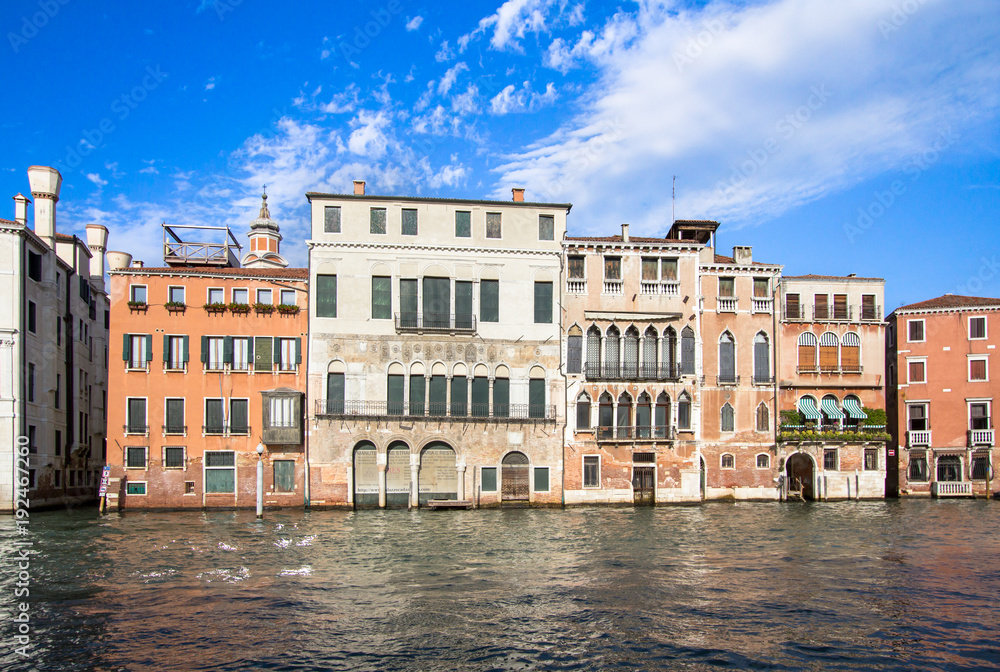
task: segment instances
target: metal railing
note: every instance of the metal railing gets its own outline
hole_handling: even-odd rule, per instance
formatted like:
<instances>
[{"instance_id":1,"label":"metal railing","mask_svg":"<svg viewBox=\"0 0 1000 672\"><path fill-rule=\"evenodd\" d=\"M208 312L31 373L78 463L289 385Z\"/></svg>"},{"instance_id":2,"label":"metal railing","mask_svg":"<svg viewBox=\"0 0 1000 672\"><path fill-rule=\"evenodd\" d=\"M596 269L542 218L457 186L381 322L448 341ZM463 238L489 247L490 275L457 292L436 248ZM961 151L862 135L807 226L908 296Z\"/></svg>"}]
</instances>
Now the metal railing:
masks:
<instances>
[{"instance_id":1,"label":"metal railing","mask_svg":"<svg viewBox=\"0 0 1000 672\"><path fill-rule=\"evenodd\" d=\"M186 372L187 368L187 362L180 360L176 361L172 360L164 363L164 370L167 372Z\"/></svg>"},{"instance_id":2,"label":"metal railing","mask_svg":"<svg viewBox=\"0 0 1000 672\"><path fill-rule=\"evenodd\" d=\"M676 427L664 425L629 425L627 426L597 426L596 431L596 437L598 441L674 441L676 436Z\"/></svg>"},{"instance_id":3,"label":"metal railing","mask_svg":"<svg viewBox=\"0 0 1000 672\"><path fill-rule=\"evenodd\" d=\"M164 424L162 427L162 431L164 436L173 435L187 435L187 425Z\"/></svg>"},{"instance_id":4,"label":"metal railing","mask_svg":"<svg viewBox=\"0 0 1000 672\"><path fill-rule=\"evenodd\" d=\"M988 429L982 430L980 429L968 430L968 447L985 446L994 447L994 429Z\"/></svg>"},{"instance_id":5,"label":"metal railing","mask_svg":"<svg viewBox=\"0 0 1000 672\"><path fill-rule=\"evenodd\" d=\"M149 371L149 362L144 359L140 360L133 357L129 360L125 362L126 369L130 371Z\"/></svg>"},{"instance_id":6,"label":"metal railing","mask_svg":"<svg viewBox=\"0 0 1000 672\"><path fill-rule=\"evenodd\" d=\"M754 375L752 381L754 385L766 385L773 384L775 379L773 375L769 375L763 376Z\"/></svg>"},{"instance_id":7,"label":"metal railing","mask_svg":"<svg viewBox=\"0 0 1000 672\"><path fill-rule=\"evenodd\" d=\"M860 316L861 321L881 321L881 307L877 305L869 306L862 304Z\"/></svg>"},{"instance_id":8,"label":"metal railing","mask_svg":"<svg viewBox=\"0 0 1000 672\"><path fill-rule=\"evenodd\" d=\"M129 423L123 426L123 431L124 435L149 436L149 426L132 423Z\"/></svg>"},{"instance_id":9,"label":"metal railing","mask_svg":"<svg viewBox=\"0 0 1000 672\"><path fill-rule=\"evenodd\" d=\"M854 305L846 305L840 306L827 304L826 306L818 305L814 305L814 311L813 313L815 321L851 321L853 312Z\"/></svg>"},{"instance_id":10,"label":"metal railing","mask_svg":"<svg viewBox=\"0 0 1000 672\"><path fill-rule=\"evenodd\" d=\"M320 399L315 402L315 415L320 416L386 417L470 420L556 420L556 406L540 404L499 404L427 402L421 405L413 405L405 401L380 401L330 400Z\"/></svg>"},{"instance_id":11,"label":"metal railing","mask_svg":"<svg viewBox=\"0 0 1000 672\"><path fill-rule=\"evenodd\" d=\"M592 380L678 380L681 375L681 368L679 364L633 363L622 363L615 361L608 362L587 362L584 366L584 372L587 379Z\"/></svg>"},{"instance_id":12,"label":"metal railing","mask_svg":"<svg viewBox=\"0 0 1000 672\"><path fill-rule=\"evenodd\" d=\"M476 328L476 317L471 314L437 313L404 312L395 314L395 327L397 331L453 331L474 332Z\"/></svg>"},{"instance_id":13,"label":"metal railing","mask_svg":"<svg viewBox=\"0 0 1000 672\"><path fill-rule=\"evenodd\" d=\"M202 433L207 436L249 436L252 432L252 428L248 425L237 426L231 425L202 425Z\"/></svg>"},{"instance_id":14,"label":"metal railing","mask_svg":"<svg viewBox=\"0 0 1000 672\"><path fill-rule=\"evenodd\" d=\"M850 374L859 374L863 372L863 365L841 365L840 370L841 373Z\"/></svg>"},{"instance_id":15,"label":"metal railing","mask_svg":"<svg viewBox=\"0 0 1000 672\"><path fill-rule=\"evenodd\" d=\"M932 442L932 434L931 430L909 430L907 433L907 447L926 446L931 446Z\"/></svg>"},{"instance_id":16,"label":"metal railing","mask_svg":"<svg viewBox=\"0 0 1000 672\"><path fill-rule=\"evenodd\" d=\"M716 377L716 384L719 386L728 386L739 385L740 381L740 376L733 374L721 374Z\"/></svg>"}]
</instances>

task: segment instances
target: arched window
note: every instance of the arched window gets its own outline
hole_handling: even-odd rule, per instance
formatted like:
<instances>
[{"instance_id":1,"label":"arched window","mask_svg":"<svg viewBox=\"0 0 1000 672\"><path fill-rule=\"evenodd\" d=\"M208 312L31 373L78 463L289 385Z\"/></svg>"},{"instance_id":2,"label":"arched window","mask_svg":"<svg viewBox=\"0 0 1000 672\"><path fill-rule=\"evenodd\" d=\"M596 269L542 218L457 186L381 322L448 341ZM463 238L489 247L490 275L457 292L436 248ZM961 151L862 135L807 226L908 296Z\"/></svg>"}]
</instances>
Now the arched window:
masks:
<instances>
[{"instance_id":1,"label":"arched window","mask_svg":"<svg viewBox=\"0 0 1000 672\"><path fill-rule=\"evenodd\" d=\"M582 369L582 331L579 326L574 325L568 330L567 345L567 373L581 373Z\"/></svg>"},{"instance_id":2,"label":"arched window","mask_svg":"<svg viewBox=\"0 0 1000 672\"><path fill-rule=\"evenodd\" d=\"M591 399L586 392L582 392L577 398L576 403L576 427L578 431L583 430L589 430L591 426Z\"/></svg>"},{"instance_id":3,"label":"arched window","mask_svg":"<svg viewBox=\"0 0 1000 672\"><path fill-rule=\"evenodd\" d=\"M509 417L509 410L510 406L509 395L510 386L508 367L501 365L496 368L493 385L493 417Z\"/></svg>"},{"instance_id":4,"label":"arched window","mask_svg":"<svg viewBox=\"0 0 1000 672\"><path fill-rule=\"evenodd\" d=\"M546 389L545 370L540 366L533 366L529 372L528 418L546 418Z\"/></svg>"},{"instance_id":5,"label":"arched window","mask_svg":"<svg viewBox=\"0 0 1000 672\"><path fill-rule=\"evenodd\" d=\"M820 338L819 345L819 357L820 371L837 371L839 364L839 338L834 332L824 332Z\"/></svg>"},{"instance_id":6,"label":"arched window","mask_svg":"<svg viewBox=\"0 0 1000 672\"><path fill-rule=\"evenodd\" d=\"M402 364L394 362L389 365L387 376L387 410L389 415L403 415L405 411L405 370Z\"/></svg>"},{"instance_id":7,"label":"arched window","mask_svg":"<svg viewBox=\"0 0 1000 672\"><path fill-rule=\"evenodd\" d=\"M613 437L613 399L609 393L605 392L599 396L599 414L598 418L599 422L598 434L598 438L608 439Z\"/></svg>"},{"instance_id":8,"label":"arched window","mask_svg":"<svg viewBox=\"0 0 1000 672\"><path fill-rule=\"evenodd\" d=\"M657 332L655 328L651 326L646 329L643 339L642 350L641 378L646 379L657 379Z\"/></svg>"},{"instance_id":9,"label":"arched window","mask_svg":"<svg viewBox=\"0 0 1000 672\"><path fill-rule=\"evenodd\" d=\"M661 392L658 396L656 402L654 423L655 429L655 436L659 438L668 438L670 435L670 398L665 392Z\"/></svg>"},{"instance_id":10,"label":"arched window","mask_svg":"<svg viewBox=\"0 0 1000 672\"><path fill-rule=\"evenodd\" d=\"M735 459L734 455L730 454L722 454L720 462L722 469L735 469Z\"/></svg>"},{"instance_id":11,"label":"arched window","mask_svg":"<svg viewBox=\"0 0 1000 672\"><path fill-rule=\"evenodd\" d=\"M680 370L678 366L677 351L677 334L673 327L667 327L664 332L662 346L662 356L661 360L664 371L664 377L668 379L677 379L680 375Z\"/></svg>"},{"instance_id":12,"label":"arched window","mask_svg":"<svg viewBox=\"0 0 1000 672\"><path fill-rule=\"evenodd\" d=\"M630 326L626 331L624 339L624 378L632 380L638 378L639 346L639 332L634 326Z\"/></svg>"},{"instance_id":13,"label":"arched window","mask_svg":"<svg viewBox=\"0 0 1000 672\"><path fill-rule=\"evenodd\" d=\"M835 396L830 394L824 396L821 400L821 412L823 416L823 425L840 425L841 421L846 417L839 407L839 399Z\"/></svg>"},{"instance_id":14,"label":"arched window","mask_svg":"<svg viewBox=\"0 0 1000 672\"><path fill-rule=\"evenodd\" d=\"M860 348L861 344L860 337L855 332L848 332L842 337L841 346L841 370L845 373L861 373Z\"/></svg>"},{"instance_id":15,"label":"arched window","mask_svg":"<svg viewBox=\"0 0 1000 672\"><path fill-rule=\"evenodd\" d=\"M770 430L769 415L769 410L767 405L762 401L758 406L756 412L756 430L759 432L766 432Z\"/></svg>"},{"instance_id":16,"label":"arched window","mask_svg":"<svg viewBox=\"0 0 1000 672\"><path fill-rule=\"evenodd\" d=\"M587 378L596 378L600 377L601 367L601 332L596 326L592 326L588 331L587 336L586 372Z\"/></svg>"},{"instance_id":17,"label":"arched window","mask_svg":"<svg viewBox=\"0 0 1000 672\"><path fill-rule=\"evenodd\" d=\"M689 430L691 427L691 399L687 392L683 392L679 397L678 406L678 427L683 430Z\"/></svg>"},{"instance_id":18,"label":"arched window","mask_svg":"<svg viewBox=\"0 0 1000 672\"><path fill-rule=\"evenodd\" d=\"M763 332L758 332L754 340L754 383L761 384L766 384L772 381L770 373L769 341L767 335Z\"/></svg>"},{"instance_id":19,"label":"arched window","mask_svg":"<svg viewBox=\"0 0 1000 672\"><path fill-rule=\"evenodd\" d=\"M417 362L411 365L409 380L409 414L423 416L426 411L426 387L423 363Z\"/></svg>"},{"instance_id":20,"label":"arched window","mask_svg":"<svg viewBox=\"0 0 1000 672\"><path fill-rule=\"evenodd\" d=\"M651 434L652 408L652 404L651 399L648 393L644 392L638 396L636 411L636 425L638 438L650 438Z\"/></svg>"},{"instance_id":21,"label":"arched window","mask_svg":"<svg viewBox=\"0 0 1000 672\"><path fill-rule=\"evenodd\" d=\"M726 432L731 432L735 431L735 417L734 408L727 402L722 407L720 415L720 421L721 431Z\"/></svg>"},{"instance_id":22,"label":"arched window","mask_svg":"<svg viewBox=\"0 0 1000 672\"><path fill-rule=\"evenodd\" d=\"M328 366L326 404L326 412L332 414L337 414L344 413L345 409L345 366L343 362L339 361L334 361Z\"/></svg>"},{"instance_id":23,"label":"arched window","mask_svg":"<svg viewBox=\"0 0 1000 672\"><path fill-rule=\"evenodd\" d=\"M620 371L620 333L617 327L613 325L608 328L605 343L605 360L604 364L605 370L605 377L614 378L618 378Z\"/></svg>"},{"instance_id":24,"label":"arched window","mask_svg":"<svg viewBox=\"0 0 1000 672\"><path fill-rule=\"evenodd\" d=\"M867 413L863 410L860 398L855 395L847 395L844 399L843 408L847 417L844 419L845 426L849 426L856 428L862 424L868 418Z\"/></svg>"},{"instance_id":25,"label":"arched window","mask_svg":"<svg viewBox=\"0 0 1000 672\"><path fill-rule=\"evenodd\" d=\"M618 430L618 438L631 438L632 412L632 397L626 392L622 392L618 398L618 403L616 423Z\"/></svg>"},{"instance_id":26,"label":"arched window","mask_svg":"<svg viewBox=\"0 0 1000 672\"><path fill-rule=\"evenodd\" d=\"M731 333L727 331L721 335L719 342L719 383L727 383L732 384L736 383L735 342Z\"/></svg>"},{"instance_id":27,"label":"arched window","mask_svg":"<svg viewBox=\"0 0 1000 672\"><path fill-rule=\"evenodd\" d=\"M801 333L798 339L798 373L816 371L817 338L810 332Z\"/></svg>"},{"instance_id":28,"label":"arched window","mask_svg":"<svg viewBox=\"0 0 1000 672\"><path fill-rule=\"evenodd\" d=\"M756 465L758 469L765 469L769 468L770 464L770 457L767 453L763 453L756 456Z\"/></svg>"},{"instance_id":29,"label":"arched window","mask_svg":"<svg viewBox=\"0 0 1000 672\"><path fill-rule=\"evenodd\" d=\"M689 327L685 327L681 333L681 365L683 374L695 374L695 335L693 330Z\"/></svg>"}]
</instances>

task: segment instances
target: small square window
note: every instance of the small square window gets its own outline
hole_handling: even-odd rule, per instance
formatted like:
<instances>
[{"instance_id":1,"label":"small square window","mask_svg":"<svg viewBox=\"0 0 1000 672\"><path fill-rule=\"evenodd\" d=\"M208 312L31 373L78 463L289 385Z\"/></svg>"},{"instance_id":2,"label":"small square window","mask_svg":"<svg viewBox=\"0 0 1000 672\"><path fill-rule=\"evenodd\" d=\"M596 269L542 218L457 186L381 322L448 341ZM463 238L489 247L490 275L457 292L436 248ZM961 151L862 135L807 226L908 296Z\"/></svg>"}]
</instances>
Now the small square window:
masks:
<instances>
[{"instance_id":1,"label":"small square window","mask_svg":"<svg viewBox=\"0 0 1000 672\"><path fill-rule=\"evenodd\" d=\"M225 300L224 295L224 288L209 288L207 292L207 304L223 304Z\"/></svg>"},{"instance_id":2,"label":"small square window","mask_svg":"<svg viewBox=\"0 0 1000 672\"><path fill-rule=\"evenodd\" d=\"M375 234L386 234L387 230L386 225L386 208L370 208L370 233Z\"/></svg>"},{"instance_id":3,"label":"small square window","mask_svg":"<svg viewBox=\"0 0 1000 672\"><path fill-rule=\"evenodd\" d=\"M147 295L146 286L142 285L132 285L130 288L130 301L134 303L139 303L143 304L147 303Z\"/></svg>"},{"instance_id":4,"label":"small square window","mask_svg":"<svg viewBox=\"0 0 1000 672\"><path fill-rule=\"evenodd\" d=\"M864 452L864 470L869 471L877 471L879 468L879 450L876 448L866 448Z\"/></svg>"},{"instance_id":5,"label":"small square window","mask_svg":"<svg viewBox=\"0 0 1000 672\"><path fill-rule=\"evenodd\" d=\"M923 318L918 320L908 320L908 342L922 342L925 340L924 329L924 322Z\"/></svg>"},{"instance_id":6,"label":"small square window","mask_svg":"<svg viewBox=\"0 0 1000 672\"><path fill-rule=\"evenodd\" d=\"M550 488L549 481L549 467L534 467L534 492L548 492Z\"/></svg>"},{"instance_id":7,"label":"small square window","mask_svg":"<svg viewBox=\"0 0 1000 672\"><path fill-rule=\"evenodd\" d=\"M297 305L296 298L296 290L280 290L280 304L287 306L293 306Z\"/></svg>"},{"instance_id":8,"label":"small square window","mask_svg":"<svg viewBox=\"0 0 1000 672\"><path fill-rule=\"evenodd\" d=\"M481 467L481 492L497 492L497 467Z\"/></svg>"},{"instance_id":9,"label":"small square window","mask_svg":"<svg viewBox=\"0 0 1000 672\"><path fill-rule=\"evenodd\" d=\"M988 381L988 370L987 365L989 361L985 358L969 359L969 381Z\"/></svg>"},{"instance_id":10,"label":"small square window","mask_svg":"<svg viewBox=\"0 0 1000 672\"><path fill-rule=\"evenodd\" d=\"M147 451L146 447L126 447L126 468L145 469L146 467L146 459Z\"/></svg>"},{"instance_id":11,"label":"small square window","mask_svg":"<svg viewBox=\"0 0 1000 672\"><path fill-rule=\"evenodd\" d=\"M402 209L401 216L401 234L414 236L418 235L418 217L416 209Z\"/></svg>"},{"instance_id":12,"label":"small square window","mask_svg":"<svg viewBox=\"0 0 1000 672\"><path fill-rule=\"evenodd\" d=\"M734 455L730 454L725 454L721 456L721 469L735 469L735 459Z\"/></svg>"},{"instance_id":13,"label":"small square window","mask_svg":"<svg viewBox=\"0 0 1000 672\"><path fill-rule=\"evenodd\" d=\"M273 305L273 295L272 290L268 289L258 289L256 293L256 302L260 304Z\"/></svg>"},{"instance_id":14,"label":"small square window","mask_svg":"<svg viewBox=\"0 0 1000 672\"><path fill-rule=\"evenodd\" d=\"M838 453L837 449L824 449L824 470L834 471L838 470Z\"/></svg>"},{"instance_id":15,"label":"small square window","mask_svg":"<svg viewBox=\"0 0 1000 672\"><path fill-rule=\"evenodd\" d=\"M191 481L185 481L185 490L184 494L195 494L195 482Z\"/></svg>"},{"instance_id":16,"label":"small square window","mask_svg":"<svg viewBox=\"0 0 1000 672\"><path fill-rule=\"evenodd\" d=\"M986 316L969 317L969 339L984 339L987 337L986 320Z\"/></svg>"},{"instance_id":17,"label":"small square window","mask_svg":"<svg viewBox=\"0 0 1000 672\"><path fill-rule=\"evenodd\" d=\"M759 454L756 458L756 465L758 469L768 469L770 465L769 455L765 454Z\"/></svg>"},{"instance_id":18,"label":"small square window","mask_svg":"<svg viewBox=\"0 0 1000 672\"><path fill-rule=\"evenodd\" d=\"M168 302L178 304L185 304L185 287L181 286L172 286L168 288Z\"/></svg>"},{"instance_id":19,"label":"small square window","mask_svg":"<svg viewBox=\"0 0 1000 672\"><path fill-rule=\"evenodd\" d=\"M329 233L341 233L341 208L338 206L325 206L324 211L324 232Z\"/></svg>"},{"instance_id":20,"label":"small square window","mask_svg":"<svg viewBox=\"0 0 1000 672\"><path fill-rule=\"evenodd\" d=\"M234 304L247 305L249 304L249 290L245 288L234 288L232 291L232 301Z\"/></svg>"},{"instance_id":21,"label":"small square window","mask_svg":"<svg viewBox=\"0 0 1000 672\"><path fill-rule=\"evenodd\" d=\"M908 383L922 383L926 382L926 363L922 360L917 361L908 361Z\"/></svg>"},{"instance_id":22,"label":"small square window","mask_svg":"<svg viewBox=\"0 0 1000 672\"><path fill-rule=\"evenodd\" d=\"M164 468L184 468L184 447L164 447Z\"/></svg>"},{"instance_id":23,"label":"small square window","mask_svg":"<svg viewBox=\"0 0 1000 672\"><path fill-rule=\"evenodd\" d=\"M456 211L455 216L455 223L456 237L471 237L471 212L467 211Z\"/></svg>"},{"instance_id":24,"label":"small square window","mask_svg":"<svg viewBox=\"0 0 1000 672\"><path fill-rule=\"evenodd\" d=\"M146 495L146 482L130 482L126 484L126 495Z\"/></svg>"},{"instance_id":25,"label":"small square window","mask_svg":"<svg viewBox=\"0 0 1000 672\"><path fill-rule=\"evenodd\" d=\"M486 238L494 239L498 239L502 238L502 222L501 213L486 213Z\"/></svg>"},{"instance_id":26,"label":"small square window","mask_svg":"<svg viewBox=\"0 0 1000 672\"><path fill-rule=\"evenodd\" d=\"M550 241L554 240L554 215L539 215L539 241Z\"/></svg>"}]
</instances>

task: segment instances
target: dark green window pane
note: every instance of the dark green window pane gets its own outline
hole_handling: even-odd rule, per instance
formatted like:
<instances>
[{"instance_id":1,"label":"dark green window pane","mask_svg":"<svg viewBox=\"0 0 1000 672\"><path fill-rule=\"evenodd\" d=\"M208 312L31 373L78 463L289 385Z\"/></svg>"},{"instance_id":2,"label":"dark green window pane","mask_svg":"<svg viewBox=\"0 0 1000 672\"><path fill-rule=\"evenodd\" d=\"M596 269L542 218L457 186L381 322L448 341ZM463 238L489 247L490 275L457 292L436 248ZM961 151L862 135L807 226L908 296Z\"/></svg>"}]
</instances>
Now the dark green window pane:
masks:
<instances>
[{"instance_id":1,"label":"dark green window pane","mask_svg":"<svg viewBox=\"0 0 1000 672\"><path fill-rule=\"evenodd\" d=\"M277 492L290 492L294 491L295 462L292 460L276 460L272 461L274 477L274 490Z\"/></svg>"},{"instance_id":2,"label":"dark green window pane","mask_svg":"<svg viewBox=\"0 0 1000 672\"><path fill-rule=\"evenodd\" d=\"M455 281L455 327L459 329L471 329L473 325L472 316L472 281Z\"/></svg>"},{"instance_id":3,"label":"dark green window pane","mask_svg":"<svg viewBox=\"0 0 1000 672\"><path fill-rule=\"evenodd\" d=\"M401 326L408 327L416 327L418 316L418 288L416 279L400 279L400 316Z\"/></svg>"},{"instance_id":4,"label":"dark green window pane","mask_svg":"<svg viewBox=\"0 0 1000 672\"><path fill-rule=\"evenodd\" d=\"M146 482L139 482L137 483L126 483L126 494L139 495L146 495Z\"/></svg>"},{"instance_id":5,"label":"dark green window pane","mask_svg":"<svg viewBox=\"0 0 1000 672\"><path fill-rule=\"evenodd\" d=\"M372 276L372 319L391 319L391 278L383 276Z\"/></svg>"},{"instance_id":6,"label":"dark green window pane","mask_svg":"<svg viewBox=\"0 0 1000 672\"><path fill-rule=\"evenodd\" d=\"M539 215L539 240L544 241L550 241L554 240L554 217L551 215Z\"/></svg>"},{"instance_id":7,"label":"dark green window pane","mask_svg":"<svg viewBox=\"0 0 1000 672\"><path fill-rule=\"evenodd\" d=\"M481 311L480 320L483 322L499 322L499 280L481 280L480 285L481 298L480 296Z\"/></svg>"},{"instance_id":8,"label":"dark green window pane","mask_svg":"<svg viewBox=\"0 0 1000 672\"><path fill-rule=\"evenodd\" d=\"M552 309L553 287L552 282L535 282L534 287L534 323L552 323Z\"/></svg>"},{"instance_id":9,"label":"dark green window pane","mask_svg":"<svg viewBox=\"0 0 1000 672\"><path fill-rule=\"evenodd\" d=\"M485 417L489 415L489 383L488 378L481 376L473 377L472 388L472 396L471 415L479 417Z\"/></svg>"},{"instance_id":10,"label":"dark green window pane","mask_svg":"<svg viewBox=\"0 0 1000 672\"><path fill-rule=\"evenodd\" d=\"M231 400L230 431L234 434L246 434L248 431L248 401L244 399L235 399Z\"/></svg>"},{"instance_id":11,"label":"dark green window pane","mask_svg":"<svg viewBox=\"0 0 1000 672\"><path fill-rule=\"evenodd\" d=\"M545 418L545 379L529 379L529 418Z\"/></svg>"},{"instance_id":12,"label":"dark green window pane","mask_svg":"<svg viewBox=\"0 0 1000 672\"><path fill-rule=\"evenodd\" d=\"M389 374L388 379L387 391L388 411L389 415L402 415L404 410L405 390L405 383L403 375L393 374Z\"/></svg>"},{"instance_id":13,"label":"dark green window pane","mask_svg":"<svg viewBox=\"0 0 1000 672\"><path fill-rule=\"evenodd\" d=\"M481 470L481 492L496 492L497 488L497 467L483 467Z\"/></svg>"},{"instance_id":14,"label":"dark green window pane","mask_svg":"<svg viewBox=\"0 0 1000 672\"><path fill-rule=\"evenodd\" d=\"M127 466L133 468L146 468L146 447L129 447L127 450Z\"/></svg>"},{"instance_id":15,"label":"dark green window pane","mask_svg":"<svg viewBox=\"0 0 1000 672\"><path fill-rule=\"evenodd\" d=\"M235 469L206 469L205 474L205 493L231 493L235 491Z\"/></svg>"},{"instance_id":16,"label":"dark green window pane","mask_svg":"<svg viewBox=\"0 0 1000 672\"><path fill-rule=\"evenodd\" d=\"M316 313L317 317L337 317L337 275L317 275L316 292Z\"/></svg>"},{"instance_id":17,"label":"dark green window pane","mask_svg":"<svg viewBox=\"0 0 1000 672\"><path fill-rule=\"evenodd\" d=\"M578 335L573 335L568 337L567 359L567 373L580 373L582 366L582 336Z\"/></svg>"},{"instance_id":18,"label":"dark green window pane","mask_svg":"<svg viewBox=\"0 0 1000 672\"><path fill-rule=\"evenodd\" d=\"M344 409L345 391L345 377L343 373L328 373L327 380L327 406L326 411L329 413L343 413Z\"/></svg>"},{"instance_id":19,"label":"dark green window pane","mask_svg":"<svg viewBox=\"0 0 1000 672\"><path fill-rule=\"evenodd\" d=\"M471 213L467 211L458 211L455 213L456 237L471 237Z\"/></svg>"},{"instance_id":20,"label":"dark green window pane","mask_svg":"<svg viewBox=\"0 0 1000 672\"><path fill-rule=\"evenodd\" d=\"M468 412L467 404L468 402L468 378L456 376L451 379L451 416L466 416Z\"/></svg>"},{"instance_id":21,"label":"dark green window pane","mask_svg":"<svg viewBox=\"0 0 1000 672\"><path fill-rule=\"evenodd\" d=\"M494 417L509 417L509 379L503 378L497 378L494 380L493 399L493 413Z\"/></svg>"},{"instance_id":22,"label":"dark green window pane","mask_svg":"<svg viewBox=\"0 0 1000 672\"><path fill-rule=\"evenodd\" d=\"M145 433L146 429L146 399L128 399L128 417L127 421L130 433Z\"/></svg>"},{"instance_id":23,"label":"dark green window pane","mask_svg":"<svg viewBox=\"0 0 1000 672\"><path fill-rule=\"evenodd\" d=\"M370 213L370 232L373 234L386 234L386 208L371 208Z\"/></svg>"},{"instance_id":24,"label":"dark green window pane","mask_svg":"<svg viewBox=\"0 0 1000 672\"><path fill-rule=\"evenodd\" d=\"M545 492L549 491L549 467L536 467L534 470L534 492Z\"/></svg>"},{"instance_id":25,"label":"dark green window pane","mask_svg":"<svg viewBox=\"0 0 1000 672\"><path fill-rule=\"evenodd\" d=\"M429 414L435 416L442 416L446 414L447 404L447 380L445 376L441 375L436 375L431 377L429 385Z\"/></svg>"},{"instance_id":26,"label":"dark green window pane","mask_svg":"<svg viewBox=\"0 0 1000 672\"><path fill-rule=\"evenodd\" d=\"M403 209L402 212L401 231L402 235L412 235L414 236L418 234L418 223L417 210L413 209Z\"/></svg>"},{"instance_id":27,"label":"dark green window pane","mask_svg":"<svg viewBox=\"0 0 1000 672\"><path fill-rule=\"evenodd\" d=\"M182 433L184 430L184 399L168 399L166 402L166 431L170 433Z\"/></svg>"},{"instance_id":28,"label":"dark green window pane","mask_svg":"<svg viewBox=\"0 0 1000 672\"><path fill-rule=\"evenodd\" d=\"M341 210L339 206L325 206L324 213L324 231L328 233L339 233L341 230Z\"/></svg>"},{"instance_id":29,"label":"dark green window pane","mask_svg":"<svg viewBox=\"0 0 1000 672\"><path fill-rule=\"evenodd\" d=\"M425 327L434 328L448 328L450 315L450 278L423 277L423 323Z\"/></svg>"},{"instance_id":30,"label":"dark green window pane","mask_svg":"<svg viewBox=\"0 0 1000 672\"><path fill-rule=\"evenodd\" d=\"M218 434L222 433L224 428L223 415L223 403L221 399L211 399L206 400L205 413L205 432L211 434Z\"/></svg>"},{"instance_id":31,"label":"dark green window pane","mask_svg":"<svg viewBox=\"0 0 1000 672\"><path fill-rule=\"evenodd\" d=\"M184 447L166 447L164 451L164 466L168 468L180 468L184 466Z\"/></svg>"},{"instance_id":32,"label":"dark green window pane","mask_svg":"<svg viewBox=\"0 0 1000 672\"><path fill-rule=\"evenodd\" d=\"M273 339L270 337L257 337L254 349L254 371L271 371L273 368L272 354L273 350Z\"/></svg>"},{"instance_id":33,"label":"dark green window pane","mask_svg":"<svg viewBox=\"0 0 1000 672\"><path fill-rule=\"evenodd\" d=\"M423 375L411 375L409 383L409 415L425 415L425 379Z\"/></svg>"}]
</instances>

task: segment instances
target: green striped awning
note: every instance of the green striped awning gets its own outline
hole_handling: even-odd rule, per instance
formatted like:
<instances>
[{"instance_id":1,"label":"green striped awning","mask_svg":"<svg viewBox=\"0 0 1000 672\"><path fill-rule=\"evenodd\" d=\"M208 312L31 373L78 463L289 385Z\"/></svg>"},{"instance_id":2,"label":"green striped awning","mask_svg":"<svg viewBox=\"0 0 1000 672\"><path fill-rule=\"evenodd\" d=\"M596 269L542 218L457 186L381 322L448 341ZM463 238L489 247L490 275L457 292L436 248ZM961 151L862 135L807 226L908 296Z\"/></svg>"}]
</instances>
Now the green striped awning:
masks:
<instances>
[{"instance_id":1,"label":"green striped awning","mask_svg":"<svg viewBox=\"0 0 1000 672\"><path fill-rule=\"evenodd\" d=\"M862 409L858 400L854 398L849 397L844 400L843 404L844 408L847 412L848 417L859 420L867 420L867 414Z\"/></svg>"},{"instance_id":2,"label":"green striped awning","mask_svg":"<svg viewBox=\"0 0 1000 672\"><path fill-rule=\"evenodd\" d=\"M822 411L826 414L829 419L839 420L843 420L846 416L837 406L836 400L832 398L823 398L821 401L821 405Z\"/></svg>"},{"instance_id":3,"label":"green striped awning","mask_svg":"<svg viewBox=\"0 0 1000 672\"><path fill-rule=\"evenodd\" d=\"M801 397L798 402L798 409L805 416L806 420L816 420L821 421L822 417L816 407L814 398L809 397Z\"/></svg>"}]
</instances>

